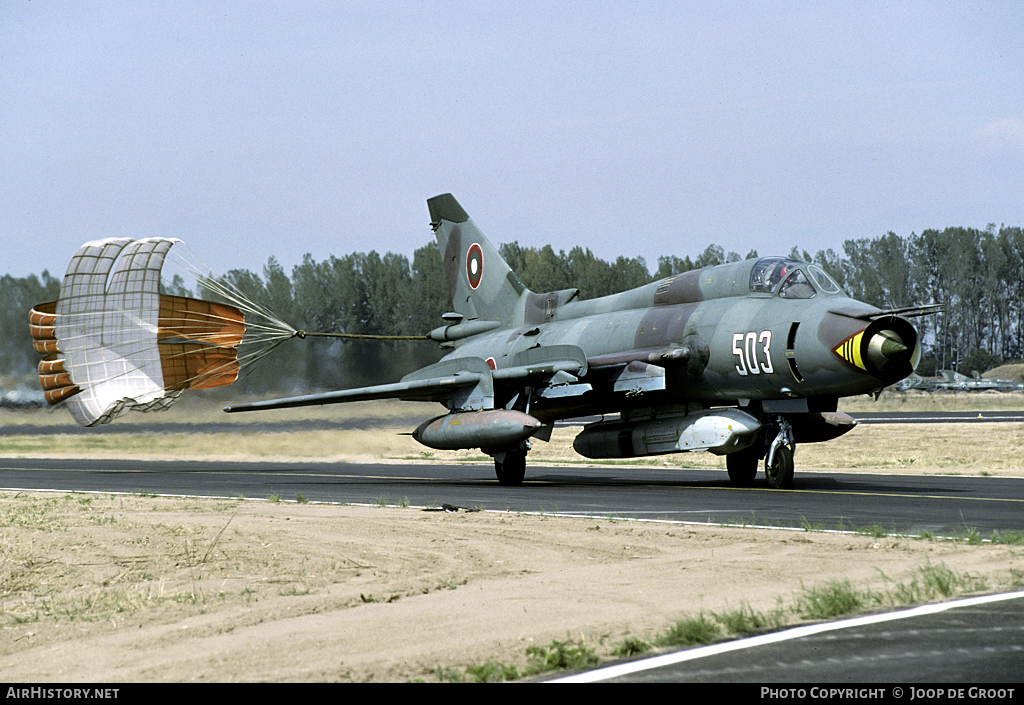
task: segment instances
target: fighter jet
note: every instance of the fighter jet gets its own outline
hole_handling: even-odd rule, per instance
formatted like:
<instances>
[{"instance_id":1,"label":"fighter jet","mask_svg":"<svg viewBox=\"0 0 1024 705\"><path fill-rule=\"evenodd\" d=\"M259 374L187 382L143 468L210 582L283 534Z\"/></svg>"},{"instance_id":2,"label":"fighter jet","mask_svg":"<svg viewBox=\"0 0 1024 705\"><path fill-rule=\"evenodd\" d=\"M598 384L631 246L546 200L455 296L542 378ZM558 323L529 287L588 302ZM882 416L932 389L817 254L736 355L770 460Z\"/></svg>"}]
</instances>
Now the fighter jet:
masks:
<instances>
[{"instance_id":1,"label":"fighter jet","mask_svg":"<svg viewBox=\"0 0 1024 705\"><path fill-rule=\"evenodd\" d=\"M585 425L574 440L575 451L590 459L628 458L698 450L726 456L730 482L743 487L753 485L761 459L770 488L789 488L794 475L794 450L799 443L827 441L848 432L856 421L837 410L838 398L875 392L912 374L920 355L920 339L908 318L934 311L932 306L885 311L850 298L820 266L781 257L767 257L702 268L603 298L581 300L578 288L536 294L528 289L450 193L427 200L430 220L443 261L454 310L443 315L444 324L423 337L452 350L442 361L412 373L396 383L227 406L224 411L238 412L389 398L441 402L449 412L425 422L411 434L419 442L434 449L479 449L493 457L497 480L505 486L522 483L532 442L549 440L555 421L586 416L603 417Z\"/></svg>"},{"instance_id":2,"label":"fighter jet","mask_svg":"<svg viewBox=\"0 0 1024 705\"><path fill-rule=\"evenodd\" d=\"M912 390L932 392L939 388L939 383L937 380L924 378L914 373L895 384L895 388L899 391L907 391Z\"/></svg>"},{"instance_id":3,"label":"fighter jet","mask_svg":"<svg viewBox=\"0 0 1024 705\"><path fill-rule=\"evenodd\" d=\"M976 371L972 371L972 375L974 380L991 385L991 389L998 391L1024 391L1024 383L1009 379L989 378L984 378Z\"/></svg>"},{"instance_id":4,"label":"fighter jet","mask_svg":"<svg viewBox=\"0 0 1024 705\"><path fill-rule=\"evenodd\" d=\"M952 370L941 370L942 379L937 383L940 389L956 391L960 390L967 391L1019 391L1024 389L1024 384L1012 380L984 378L975 370L970 378Z\"/></svg>"}]
</instances>

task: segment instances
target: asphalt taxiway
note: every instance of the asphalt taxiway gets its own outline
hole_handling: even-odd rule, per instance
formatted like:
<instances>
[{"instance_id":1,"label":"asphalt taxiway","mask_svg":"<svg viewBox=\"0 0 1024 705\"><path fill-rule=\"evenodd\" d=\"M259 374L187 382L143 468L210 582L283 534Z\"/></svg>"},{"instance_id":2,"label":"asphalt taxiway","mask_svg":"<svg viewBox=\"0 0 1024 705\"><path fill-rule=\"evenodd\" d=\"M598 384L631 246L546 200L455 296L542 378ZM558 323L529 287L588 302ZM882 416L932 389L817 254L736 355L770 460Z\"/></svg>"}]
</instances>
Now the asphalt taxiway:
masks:
<instances>
[{"instance_id":1,"label":"asphalt taxiway","mask_svg":"<svg viewBox=\"0 0 1024 705\"><path fill-rule=\"evenodd\" d=\"M306 461L286 462L231 462L0 458L0 486L9 490L50 490L293 499L343 503L407 503L414 506L450 505L472 508L683 521L827 529L879 529L890 532L951 536L1020 531L1024 507L1024 479L974 476L900 475L830 472L798 472L791 490L771 490L763 480L751 488L734 488L724 471L625 467L528 466L526 481L520 486L499 486L489 464L446 465L423 463L369 464Z\"/></svg>"}]
</instances>

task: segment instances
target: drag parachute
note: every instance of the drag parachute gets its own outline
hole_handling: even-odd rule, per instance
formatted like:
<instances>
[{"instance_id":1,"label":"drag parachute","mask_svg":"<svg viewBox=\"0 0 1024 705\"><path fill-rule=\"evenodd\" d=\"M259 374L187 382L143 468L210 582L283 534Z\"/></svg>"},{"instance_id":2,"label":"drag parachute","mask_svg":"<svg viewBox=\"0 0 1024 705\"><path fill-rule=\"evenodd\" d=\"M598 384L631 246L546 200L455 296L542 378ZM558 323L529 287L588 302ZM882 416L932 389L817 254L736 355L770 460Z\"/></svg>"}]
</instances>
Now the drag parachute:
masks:
<instances>
[{"instance_id":1,"label":"drag parachute","mask_svg":"<svg viewBox=\"0 0 1024 705\"><path fill-rule=\"evenodd\" d=\"M74 255L63 280L58 301L37 305L29 312L30 330L36 351L46 356L39 364L40 383L50 404L64 402L77 422L85 426L107 423L130 410L150 411L168 408L186 389L206 389L235 382L244 363L258 359L279 343L294 336L296 331L212 276L199 275L199 285L205 292L225 301L213 301L166 293L160 282L172 248L181 241L162 238L141 239L113 238L86 243ZM247 324L243 310L259 321ZM245 343L252 347L252 352L238 353Z\"/></svg>"}]
</instances>

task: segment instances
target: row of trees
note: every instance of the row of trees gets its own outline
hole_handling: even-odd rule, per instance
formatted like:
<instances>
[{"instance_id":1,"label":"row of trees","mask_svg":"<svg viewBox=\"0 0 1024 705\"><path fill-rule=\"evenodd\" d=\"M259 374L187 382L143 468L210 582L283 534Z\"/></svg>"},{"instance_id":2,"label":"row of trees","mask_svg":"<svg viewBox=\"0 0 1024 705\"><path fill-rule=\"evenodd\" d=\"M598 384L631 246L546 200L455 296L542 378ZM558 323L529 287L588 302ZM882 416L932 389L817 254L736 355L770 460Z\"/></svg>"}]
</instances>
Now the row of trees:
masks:
<instances>
[{"instance_id":1,"label":"row of trees","mask_svg":"<svg viewBox=\"0 0 1024 705\"><path fill-rule=\"evenodd\" d=\"M891 232L873 239L847 240L843 257L828 249L813 254L794 248L788 256L822 264L853 297L886 309L933 302L945 304L944 313L916 320L924 336L926 356L920 372L927 374L943 368L987 369L1003 360L1024 358L1024 229L990 226L984 230L961 228L929 230L903 238ZM261 273L233 269L225 277L253 300L296 328L313 331L387 335L420 335L441 324L439 314L452 308L436 246L432 243L416 250L411 260L400 254L357 253L315 261L309 254L288 274L272 256ZM419 342L348 342L309 339L292 341L265 366L242 381L248 388L336 388L393 379L441 356L435 345ZM586 299L618 292L686 271L742 258L713 244L696 257L660 256L653 276L642 258L620 257L611 263L597 258L587 247L557 252L549 246L534 249L515 242L501 246L501 253L530 289L540 292L576 287ZM0 374L28 375L37 363L27 332L25 312L35 303L55 299L60 281L45 271L41 276L0 277L0 334L7 343L0 350Z\"/></svg>"},{"instance_id":2,"label":"row of trees","mask_svg":"<svg viewBox=\"0 0 1024 705\"><path fill-rule=\"evenodd\" d=\"M20 377L35 370L40 356L34 351L28 328L28 312L35 304L56 300L59 294L61 280L44 271L41 276L33 275L18 278L7 275L0 277L0 342L0 375Z\"/></svg>"},{"instance_id":3,"label":"row of trees","mask_svg":"<svg viewBox=\"0 0 1024 705\"><path fill-rule=\"evenodd\" d=\"M835 268L851 296L882 307L900 307L933 302L944 304L943 313L918 319L917 325L924 337L926 348L925 375L933 369L957 369L968 373L974 370L984 371L1005 360L1017 360L1024 357L1024 228L990 226L985 229L951 228L927 231L903 239L891 232L879 238L847 241L844 246L846 258L836 263Z\"/></svg>"}]
</instances>

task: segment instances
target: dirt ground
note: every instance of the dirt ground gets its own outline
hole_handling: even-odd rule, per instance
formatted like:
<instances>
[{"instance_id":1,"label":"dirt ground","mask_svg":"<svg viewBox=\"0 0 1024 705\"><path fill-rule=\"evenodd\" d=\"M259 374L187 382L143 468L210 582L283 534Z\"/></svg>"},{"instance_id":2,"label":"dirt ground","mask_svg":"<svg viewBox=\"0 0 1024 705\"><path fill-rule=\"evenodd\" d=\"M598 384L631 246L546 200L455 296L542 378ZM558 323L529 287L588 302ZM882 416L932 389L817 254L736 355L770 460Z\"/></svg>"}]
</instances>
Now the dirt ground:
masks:
<instances>
[{"instance_id":1,"label":"dirt ground","mask_svg":"<svg viewBox=\"0 0 1024 705\"><path fill-rule=\"evenodd\" d=\"M1024 572L1024 547L953 541L463 511L452 513L413 507L342 506L279 502L48 493L5 493L0 498L0 670L13 682L431 681L468 678L466 668L489 663L528 667L527 648L559 642L584 645L604 660L628 638L652 641L678 619L745 608L797 624L796 603L807 590L839 578L884 597L913 582L923 566L942 566L969 578L965 589L991 592L1019 588Z\"/></svg>"}]
</instances>

